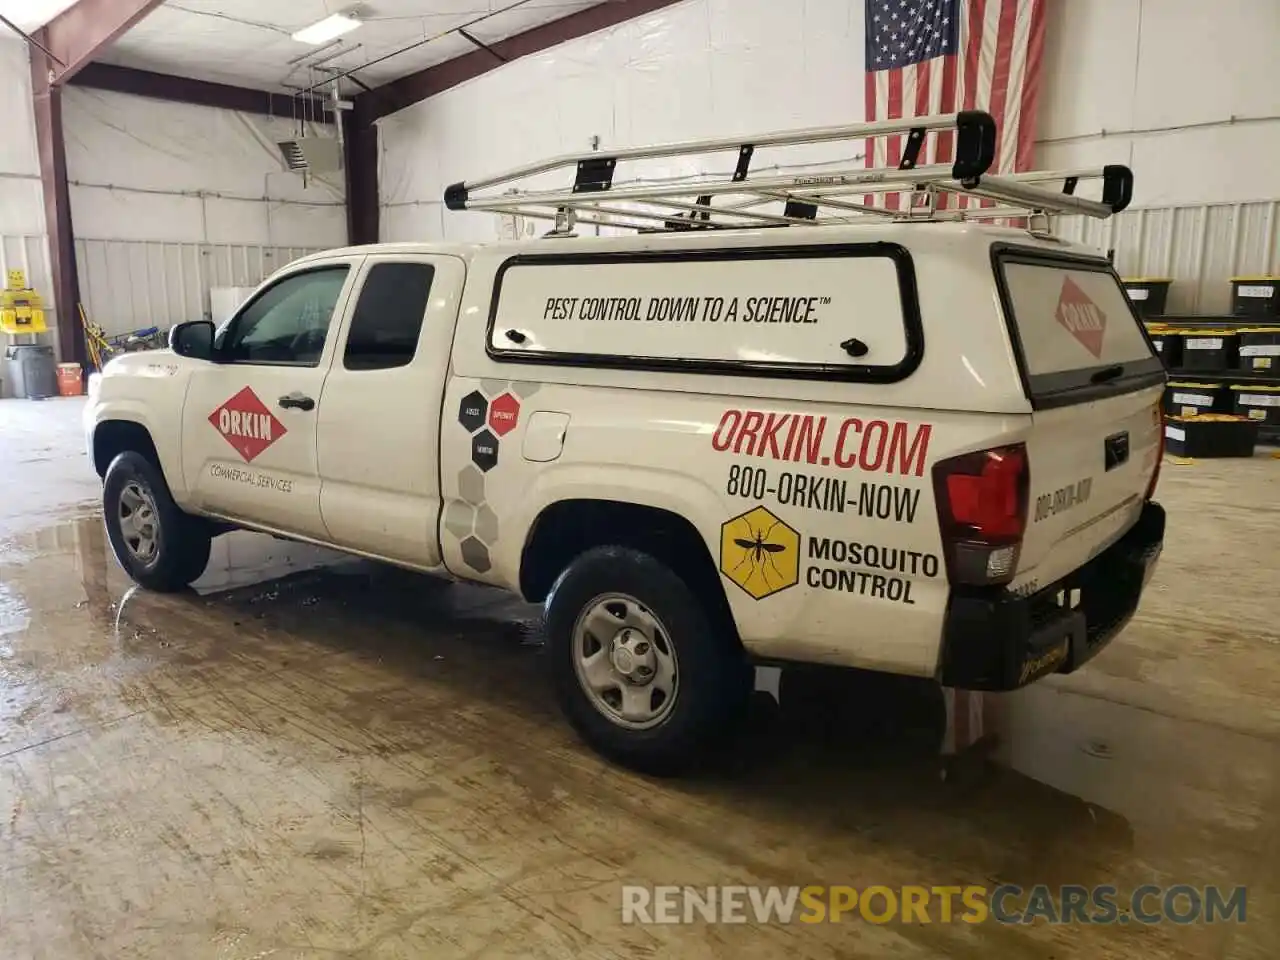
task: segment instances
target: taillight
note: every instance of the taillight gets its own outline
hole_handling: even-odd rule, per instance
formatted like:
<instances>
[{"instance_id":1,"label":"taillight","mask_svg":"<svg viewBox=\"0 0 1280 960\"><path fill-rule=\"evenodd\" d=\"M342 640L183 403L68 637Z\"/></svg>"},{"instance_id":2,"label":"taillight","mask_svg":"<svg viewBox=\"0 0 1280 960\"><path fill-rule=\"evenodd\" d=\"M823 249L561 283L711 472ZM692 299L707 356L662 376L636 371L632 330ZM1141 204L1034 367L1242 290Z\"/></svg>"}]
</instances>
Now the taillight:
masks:
<instances>
[{"instance_id":1,"label":"taillight","mask_svg":"<svg viewBox=\"0 0 1280 960\"><path fill-rule=\"evenodd\" d=\"M962 455L938 462L933 471L935 494L949 575L952 582L979 585L1007 583L1014 575L1027 520L1029 480L1029 464L1025 445L1020 443Z\"/></svg>"},{"instance_id":2,"label":"taillight","mask_svg":"<svg viewBox=\"0 0 1280 960\"><path fill-rule=\"evenodd\" d=\"M1160 474L1165 448L1165 426L1162 411L1157 407L1154 414L1154 418L1156 422L1158 435L1157 449L1155 463L1151 478L1146 493L1146 500L1151 500L1156 490Z\"/></svg>"}]
</instances>

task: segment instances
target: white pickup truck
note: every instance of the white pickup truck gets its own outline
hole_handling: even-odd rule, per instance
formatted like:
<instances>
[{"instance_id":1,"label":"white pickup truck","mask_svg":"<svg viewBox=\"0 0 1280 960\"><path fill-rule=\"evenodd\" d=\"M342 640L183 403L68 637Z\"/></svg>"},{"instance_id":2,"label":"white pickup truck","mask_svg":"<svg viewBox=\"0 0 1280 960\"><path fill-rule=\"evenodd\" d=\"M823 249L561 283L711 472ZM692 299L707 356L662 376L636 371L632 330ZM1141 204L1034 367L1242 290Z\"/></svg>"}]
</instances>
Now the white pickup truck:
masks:
<instances>
[{"instance_id":1,"label":"white pickup truck","mask_svg":"<svg viewBox=\"0 0 1280 960\"><path fill-rule=\"evenodd\" d=\"M694 761L734 725L758 662L842 665L927 677L964 689L1010 689L1081 665L1114 638L1134 612L1163 542L1164 512L1152 499L1161 460L1163 368L1107 259L1028 229L975 224L938 197L965 193L1042 210L1108 214L1127 199L1124 168L1107 168L1103 201L1089 201L1020 180L981 177L958 160L930 182L921 166L902 202L932 211L852 223L851 203L797 178L775 223L716 219L712 197L747 188L698 183L692 203L657 195L666 230L569 239L567 219L597 215L607 188L552 195L546 205L559 222L552 238L486 245L381 244L312 255L277 272L218 330L205 320L175 326L170 350L122 356L106 366L85 409L88 452L103 479L107 530L118 560L136 581L155 590L182 589L204 571L213 535L241 527L325 545L427 573L495 585L544 604L551 683L575 728L602 753L647 770L673 770ZM509 194L484 202L473 184L450 187L449 205L511 212ZM617 233L622 211L644 209L636 188L595 219ZM893 184L872 182L847 174L859 191ZM518 211L536 217L533 193ZM837 210L829 225L812 208Z\"/></svg>"}]
</instances>

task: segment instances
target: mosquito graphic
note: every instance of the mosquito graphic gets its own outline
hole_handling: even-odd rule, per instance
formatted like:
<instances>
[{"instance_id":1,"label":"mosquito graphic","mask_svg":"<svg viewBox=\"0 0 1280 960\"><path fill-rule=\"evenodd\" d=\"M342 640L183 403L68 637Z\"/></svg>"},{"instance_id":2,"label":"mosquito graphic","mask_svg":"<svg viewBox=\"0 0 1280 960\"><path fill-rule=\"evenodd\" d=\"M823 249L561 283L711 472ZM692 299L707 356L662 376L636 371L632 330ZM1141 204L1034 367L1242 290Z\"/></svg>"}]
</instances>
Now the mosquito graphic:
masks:
<instances>
[{"instance_id":1,"label":"mosquito graphic","mask_svg":"<svg viewBox=\"0 0 1280 960\"><path fill-rule=\"evenodd\" d=\"M766 587L771 587L769 571L771 568L781 582L786 577L773 560L773 556L786 551L784 545L768 541L772 531L782 521L776 519L767 529L753 530L747 522L749 538L736 537L733 541L738 547L745 551L743 557L735 566L732 572L736 573L743 564L750 563L750 571L746 579L750 579L758 574L763 578Z\"/></svg>"}]
</instances>

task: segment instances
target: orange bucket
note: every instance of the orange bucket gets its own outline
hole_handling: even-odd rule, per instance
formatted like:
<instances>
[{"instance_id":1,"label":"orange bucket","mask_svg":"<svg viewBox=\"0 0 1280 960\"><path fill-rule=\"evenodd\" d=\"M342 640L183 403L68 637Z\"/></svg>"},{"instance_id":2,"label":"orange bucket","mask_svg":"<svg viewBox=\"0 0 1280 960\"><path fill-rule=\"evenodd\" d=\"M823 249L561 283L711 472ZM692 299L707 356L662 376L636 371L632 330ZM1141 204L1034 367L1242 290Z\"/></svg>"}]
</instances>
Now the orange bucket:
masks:
<instances>
[{"instance_id":1,"label":"orange bucket","mask_svg":"<svg viewBox=\"0 0 1280 960\"><path fill-rule=\"evenodd\" d=\"M83 395L83 371L78 363L59 363L57 369L57 378L59 395L63 397L71 397Z\"/></svg>"}]
</instances>

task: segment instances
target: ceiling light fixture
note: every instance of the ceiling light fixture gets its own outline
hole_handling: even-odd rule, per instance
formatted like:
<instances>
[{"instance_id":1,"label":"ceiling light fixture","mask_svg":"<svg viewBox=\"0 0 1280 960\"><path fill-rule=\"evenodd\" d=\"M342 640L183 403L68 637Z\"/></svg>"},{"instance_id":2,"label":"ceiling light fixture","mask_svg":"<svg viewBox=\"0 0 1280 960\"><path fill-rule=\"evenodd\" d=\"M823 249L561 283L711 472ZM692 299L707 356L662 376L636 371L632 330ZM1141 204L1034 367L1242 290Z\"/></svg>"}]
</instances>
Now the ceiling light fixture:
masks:
<instances>
[{"instance_id":1,"label":"ceiling light fixture","mask_svg":"<svg viewBox=\"0 0 1280 960\"><path fill-rule=\"evenodd\" d=\"M323 45L356 29L361 25L361 21L355 16L350 13L338 13L321 20L293 34L292 39L299 42L315 46Z\"/></svg>"}]
</instances>

